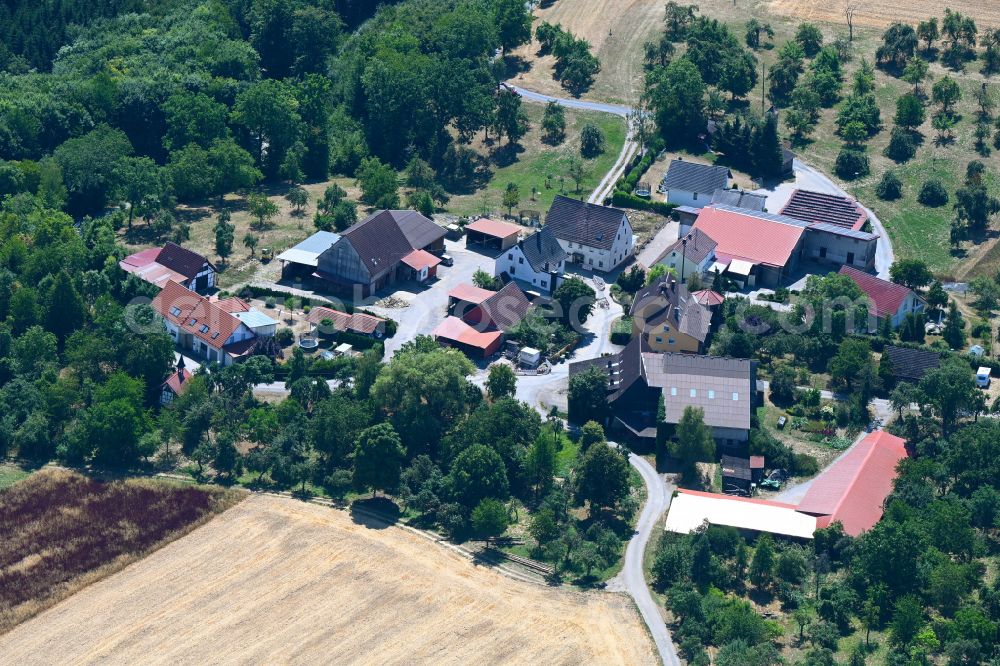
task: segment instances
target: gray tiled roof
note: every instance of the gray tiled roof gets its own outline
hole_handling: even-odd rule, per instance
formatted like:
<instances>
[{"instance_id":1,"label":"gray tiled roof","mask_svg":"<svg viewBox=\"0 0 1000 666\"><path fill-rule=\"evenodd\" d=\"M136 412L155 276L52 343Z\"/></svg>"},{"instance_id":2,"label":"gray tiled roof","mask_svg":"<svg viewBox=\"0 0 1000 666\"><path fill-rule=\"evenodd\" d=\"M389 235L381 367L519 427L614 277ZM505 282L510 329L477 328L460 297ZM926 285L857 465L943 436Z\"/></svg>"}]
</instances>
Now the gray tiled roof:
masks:
<instances>
[{"instance_id":1,"label":"gray tiled roof","mask_svg":"<svg viewBox=\"0 0 1000 666\"><path fill-rule=\"evenodd\" d=\"M383 210L374 213L364 220L357 223L342 233L342 238L348 241L361 258L369 270L379 272L396 263L413 250L425 248L445 236L445 230L419 213L412 211Z\"/></svg>"},{"instance_id":2,"label":"gray tiled roof","mask_svg":"<svg viewBox=\"0 0 1000 666\"><path fill-rule=\"evenodd\" d=\"M739 208L758 211L763 211L766 206L766 196L741 190L729 189L717 189L712 196L712 203L720 203Z\"/></svg>"},{"instance_id":3,"label":"gray tiled roof","mask_svg":"<svg viewBox=\"0 0 1000 666\"><path fill-rule=\"evenodd\" d=\"M619 227L626 212L619 209L588 203L557 194L546 216L546 227L550 228L557 239L569 242L576 242L588 247L606 250L612 249Z\"/></svg>"},{"instance_id":4,"label":"gray tiled roof","mask_svg":"<svg viewBox=\"0 0 1000 666\"><path fill-rule=\"evenodd\" d=\"M669 246L657 260L657 264L665 257L676 250L679 251L683 247L685 255L688 260L698 264L706 258L714 251L718 244L705 232L697 228L693 228L686 236L679 239ZM684 238L688 239L685 245Z\"/></svg>"},{"instance_id":5,"label":"gray tiled roof","mask_svg":"<svg viewBox=\"0 0 1000 666\"><path fill-rule=\"evenodd\" d=\"M689 406L703 409L705 423L711 427L742 429L749 429L756 385L756 369L752 360L668 353L663 355L663 392L666 422L674 424L679 422L685 408Z\"/></svg>"},{"instance_id":6,"label":"gray tiled roof","mask_svg":"<svg viewBox=\"0 0 1000 666\"><path fill-rule=\"evenodd\" d=\"M555 269L561 261L566 260L566 253L554 235L552 229L548 226L544 226L534 234L522 240L518 244L527 261L536 272L548 272Z\"/></svg>"},{"instance_id":7,"label":"gray tiled roof","mask_svg":"<svg viewBox=\"0 0 1000 666\"><path fill-rule=\"evenodd\" d=\"M702 193L713 193L717 190L726 188L728 184L729 174L728 168L719 166L699 164L682 160L672 160L663 181L667 190L677 190Z\"/></svg>"}]
</instances>

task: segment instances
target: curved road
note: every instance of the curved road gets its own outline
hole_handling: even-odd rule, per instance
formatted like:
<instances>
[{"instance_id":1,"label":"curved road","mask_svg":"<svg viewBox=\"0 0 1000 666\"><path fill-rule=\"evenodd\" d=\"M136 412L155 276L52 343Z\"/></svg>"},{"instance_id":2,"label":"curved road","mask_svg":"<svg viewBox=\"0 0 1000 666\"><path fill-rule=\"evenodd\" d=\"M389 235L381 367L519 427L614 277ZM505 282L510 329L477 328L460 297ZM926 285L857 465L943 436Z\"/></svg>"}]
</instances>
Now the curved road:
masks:
<instances>
[{"instance_id":1,"label":"curved road","mask_svg":"<svg viewBox=\"0 0 1000 666\"><path fill-rule=\"evenodd\" d=\"M650 463L634 453L629 453L629 461L642 477L647 489L647 499L636 526L636 535L629 541L626 551L624 565L620 574L609 582L608 589L625 591L633 598L652 636L662 662L670 666L680 666L680 660L657 604L650 592L644 576L644 557L647 545L652 533L661 524L661 520L669 505L675 486L665 483Z\"/></svg>"}]
</instances>

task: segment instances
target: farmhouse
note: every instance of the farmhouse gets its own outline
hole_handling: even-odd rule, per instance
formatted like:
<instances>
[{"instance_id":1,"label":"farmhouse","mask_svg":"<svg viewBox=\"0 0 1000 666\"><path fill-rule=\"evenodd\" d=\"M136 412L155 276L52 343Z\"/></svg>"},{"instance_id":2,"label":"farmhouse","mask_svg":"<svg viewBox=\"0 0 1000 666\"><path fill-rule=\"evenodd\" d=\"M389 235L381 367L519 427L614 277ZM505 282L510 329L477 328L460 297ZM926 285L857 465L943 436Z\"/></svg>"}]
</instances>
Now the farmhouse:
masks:
<instances>
[{"instance_id":1,"label":"farmhouse","mask_svg":"<svg viewBox=\"0 0 1000 666\"><path fill-rule=\"evenodd\" d=\"M717 261L709 270L726 272L732 278L745 286L780 286L798 268L802 260L809 259L828 264L853 266L862 270L873 270L878 235L831 222L810 222L787 216L751 211L721 204L715 204L702 209L692 229L703 231L717 243L715 250Z\"/></svg>"},{"instance_id":2,"label":"farmhouse","mask_svg":"<svg viewBox=\"0 0 1000 666\"><path fill-rule=\"evenodd\" d=\"M549 226L545 226L534 234L522 240L497 257L495 261L495 276L508 279L513 279L526 285L542 289L544 294L553 291L562 282L567 254Z\"/></svg>"},{"instance_id":3,"label":"farmhouse","mask_svg":"<svg viewBox=\"0 0 1000 666\"><path fill-rule=\"evenodd\" d=\"M189 351L209 361L229 366L236 360L252 353L258 338L250 327L218 304L172 281L168 281L162 290L153 300L151 306L163 318L166 329L180 349Z\"/></svg>"},{"instance_id":4,"label":"farmhouse","mask_svg":"<svg viewBox=\"0 0 1000 666\"><path fill-rule=\"evenodd\" d=\"M422 282L434 278L444 247L445 229L415 211L383 210L375 213L344 231L330 247L318 255L316 270L311 274L336 292L366 297L399 280L414 280Z\"/></svg>"},{"instance_id":5,"label":"farmhouse","mask_svg":"<svg viewBox=\"0 0 1000 666\"><path fill-rule=\"evenodd\" d=\"M682 283L687 281L692 275L705 275L716 259L715 251L718 244L705 232L694 228L668 247L655 263L662 264L672 269L679 277Z\"/></svg>"},{"instance_id":6,"label":"farmhouse","mask_svg":"<svg viewBox=\"0 0 1000 666\"><path fill-rule=\"evenodd\" d=\"M711 325L712 313L671 276L667 276L637 292L630 311L634 336L642 336L650 349L656 352L677 352L702 353Z\"/></svg>"},{"instance_id":7,"label":"farmhouse","mask_svg":"<svg viewBox=\"0 0 1000 666\"><path fill-rule=\"evenodd\" d=\"M633 231L626 212L619 209L588 203L557 194L546 218L546 224L567 254L569 262L579 264L584 268L604 272L612 270L630 257L635 252Z\"/></svg>"},{"instance_id":8,"label":"farmhouse","mask_svg":"<svg viewBox=\"0 0 1000 666\"><path fill-rule=\"evenodd\" d=\"M764 532L793 538L810 539L816 531L840 522L846 534L855 537L872 528L882 518L885 501L891 491L898 463L908 455L905 440L882 431L876 431L869 434L815 479L798 505L684 490L680 490L670 506L665 527L669 531L687 534L705 523L730 526L752 533Z\"/></svg>"},{"instance_id":9,"label":"farmhouse","mask_svg":"<svg viewBox=\"0 0 1000 666\"><path fill-rule=\"evenodd\" d=\"M872 320L871 331L877 330L881 321L888 320L893 329L897 329L903 322L907 315L923 312L927 303L910 288L881 279L875 276L848 266L842 266L839 272L851 278L868 298L870 315Z\"/></svg>"},{"instance_id":10,"label":"farmhouse","mask_svg":"<svg viewBox=\"0 0 1000 666\"><path fill-rule=\"evenodd\" d=\"M608 402L612 407L614 415L609 427L643 439L651 439L657 436L657 417L663 407L663 422L667 435L671 434L687 406L702 408L705 420L719 446L729 453L744 454L745 444L749 438L751 415L759 400L756 382L756 363L750 360L675 353L657 353L650 351L643 336L632 338L628 346L618 354L580 361L569 365L570 377L595 367L608 375Z\"/></svg>"},{"instance_id":11,"label":"farmhouse","mask_svg":"<svg viewBox=\"0 0 1000 666\"><path fill-rule=\"evenodd\" d=\"M210 261L201 255L171 242L167 242L162 248L152 248L128 256L119 262L120 268L162 289L170 280L199 293L213 288L216 283L216 268Z\"/></svg>"},{"instance_id":12,"label":"farmhouse","mask_svg":"<svg viewBox=\"0 0 1000 666\"><path fill-rule=\"evenodd\" d=\"M713 195L718 190L727 190L731 173L727 167L700 164L675 158L669 165L662 186L667 192L667 201L678 206L687 206L698 209L712 202Z\"/></svg>"},{"instance_id":13,"label":"farmhouse","mask_svg":"<svg viewBox=\"0 0 1000 666\"><path fill-rule=\"evenodd\" d=\"M769 214L752 212L723 205L714 205L702 209L691 232L700 232L715 241L716 264L711 269L729 273L730 277L747 286L778 286L798 267L802 238L805 228L801 223Z\"/></svg>"},{"instance_id":14,"label":"farmhouse","mask_svg":"<svg viewBox=\"0 0 1000 666\"><path fill-rule=\"evenodd\" d=\"M521 229L518 225L486 218L480 218L465 226L467 245L480 245L484 248L503 251L513 246L517 243Z\"/></svg>"}]
</instances>

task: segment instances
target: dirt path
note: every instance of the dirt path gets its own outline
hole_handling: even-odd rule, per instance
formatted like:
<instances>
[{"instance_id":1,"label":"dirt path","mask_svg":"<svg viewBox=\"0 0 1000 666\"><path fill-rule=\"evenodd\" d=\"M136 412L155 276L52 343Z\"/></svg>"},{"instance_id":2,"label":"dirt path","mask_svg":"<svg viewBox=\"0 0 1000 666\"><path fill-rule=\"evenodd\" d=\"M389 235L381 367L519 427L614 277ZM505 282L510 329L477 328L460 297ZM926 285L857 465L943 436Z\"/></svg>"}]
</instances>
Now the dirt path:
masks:
<instances>
[{"instance_id":1,"label":"dirt path","mask_svg":"<svg viewBox=\"0 0 1000 666\"><path fill-rule=\"evenodd\" d=\"M630 601L622 595L555 590L510 579L401 529L355 521L345 512L257 494L210 523L121 572L85 590L0 638L0 652L7 663L29 664L66 663L342 663L361 664L464 663L655 664L651 644Z\"/></svg>"}]
</instances>

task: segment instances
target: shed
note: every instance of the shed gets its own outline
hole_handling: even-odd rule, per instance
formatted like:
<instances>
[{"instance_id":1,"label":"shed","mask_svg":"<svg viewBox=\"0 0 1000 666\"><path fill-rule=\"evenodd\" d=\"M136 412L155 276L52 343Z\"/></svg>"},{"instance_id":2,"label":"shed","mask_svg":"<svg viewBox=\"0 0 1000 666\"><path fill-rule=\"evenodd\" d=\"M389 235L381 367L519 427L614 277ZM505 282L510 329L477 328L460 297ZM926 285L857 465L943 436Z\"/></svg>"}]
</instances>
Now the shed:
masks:
<instances>
[{"instance_id":1,"label":"shed","mask_svg":"<svg viewBox=\"0 0 1000 666\"><path fill-rule=\"evenodd\" d=\"M523 365L534 368L538 366L541 360L541 352L540 350L528 347L523 347L519 353L519 362Z\"/></svg>"},{"instance_id":2,"label":"shed","mask_svg":"<svg viewBox=\"0 0 1000 666\"><path fill-rule=\"evenodd\" d=\"M811 539L818 523L816 517L797 512L794 505L756 499L742 498L688 490L679 490L671 503L667 516L665 527L667 531L686 534L698 529L705 523L728 526L753 533L763 532L801 539Z\"/></svg>"},{"instance_id":3,"label":"shed","mask_svg":"<svg viewBox=\"0 0 1000 666\"><path fill-rule=\"evenodd\" d=\"M724 494L749 496L752 479L749 459L726 455L722 455L721 460L722 490Z\"/></svg>"},{"instance_id":4,"label":"shed","mask_svg":"<svg viewBox=\"0 0 1000 666\"><path fill-rule=\"evenodd\" d=\"M521 228L514 224L487 218L482 218L472 222L465 227L467 238L467 244L478 244L488 248L503 251L517 244Z\"/></svg>"},{"instance_id":5,"label":"shed","mask_svg":"<svg viewBox=\"0 0 1000 666\"><path fill-rule=\"evenodd\" d=\"M279 254L277 258L282 264L283 276L288 277L295 275L304 275L311 274L317 267L320 255L329 249L340 239L340 235L326 231L318 231L302 241Z\"/></svg>"}]
</instances>

